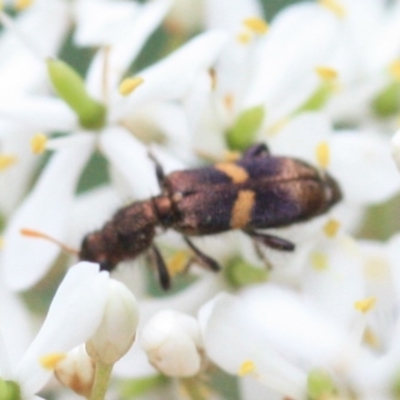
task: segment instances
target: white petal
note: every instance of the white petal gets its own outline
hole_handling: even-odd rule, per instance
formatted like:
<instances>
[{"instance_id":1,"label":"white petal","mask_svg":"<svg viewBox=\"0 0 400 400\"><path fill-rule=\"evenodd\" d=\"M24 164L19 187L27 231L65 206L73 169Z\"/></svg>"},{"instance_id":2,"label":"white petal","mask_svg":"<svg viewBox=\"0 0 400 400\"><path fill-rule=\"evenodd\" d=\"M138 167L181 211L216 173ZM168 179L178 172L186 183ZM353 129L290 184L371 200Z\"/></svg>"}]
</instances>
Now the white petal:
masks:
<instances>
[{"instance_id":1,"label":"white petal","mask_svg":"<svg viewBox=\"0 0 400 400\"><path fill-rule=\"evenodd\" d=\"M75 189L82 170L89 158L92 148L92 138L87 136L79 148L67 148L56 153L49 162L33 190L12 218L4 236L5 241L3 257L3 275L7 285L16 290L23 290L35 283L44 275L60 251L57 245L44 240L27 237L23 237L19 231L23 228L33 229L45 233L58 239L63 240L70 210L74 196Z\"/></svg>"},{"instance_id":2,"label":"white petal","mask_svg":"<svg viewBox=\"0 0 400 400\"><path fill-rule=\"evenodd\" d=\"M18 158L16 163L0 173L0 187L2 193L7 193L7 196L0 196L0 206L3 212L7 215L18 206L30 183L38 162L38 157L32 153L29 141L29 136L34 133L19 124L13 124L14 126L0 122L0 129L4 134L1 138L1 150L3 154L15 155Z\"/></svg>"},{"instance_id":3,"label":"white petal","mask_svg":"<svg viewBox=\"0 0 400 400\"><path fill-rule=\"evenodd\" d=\"M76 21L76 29L74 35L74 40L78 46L99 46L112 43L116 40L122 38L128 25L134 25L136 19L142 8L139 4L130 2L113 0L113 1L83 0L75 4L74 10L74 14Z\"/></svg>"},{"instance_id":4,"label":"white petal","mask_svg":"<svg viewBox=\"0 0 400 400\"><path fill-rule=\"evenodd\" d=\"M78 125L76 116L62 100L50 97L30 96L10 96L0 100L0 116L11 119L12 121L19 122L23 121L29 127L31 131L68 131L72 130Z\"/></svg>"},{"instance_id":5,"label":"white petal","mask_svg":"<svg viewBox=\"0 0 400 400\"><path fill-rule=\"evenodd\" d=\"M260 2L253 0L236 0L233 2L230 0L205 0L205 19L207 28L212 29L224 29L233 32L238 33L244 19L252 17L257 17L262 18L262 10Z\"/></svg>"},{"instance_id":6,"label":"white petal","mask_svg":"<svg viewBox=\"0 0 400 400\"><path fill-rule=\"evenodd\" d=\"M324 115L316 113L305 113L292 120L278 132L272 135L267 139L267 143L271 148L272 153L278 155L296 157L314 164L316 163L316 147L322 142L328 140L331 134L331 130L330 121Z\"/></svg>"},{"instance_id":7,"label":"white petal","mask_svg":"<svg viewBox=\"0 0 400 400\"><path fill-rule=\"evenodd\" d=\"M33 327L31 315L29 314L25 304L23 304L20 298L13 293L9 292L6 288L1 285L0 292L0 330L4 340L11 363L14 367L26 350L33 337ZM4 378L4 375L0 375Z\"/></svg>"},{"instance_id":8,"label":"white petal","mask_svg":"<svg viewBox=\"0 0 400 400\"><path fill-rule=\"evenodd\" d=\"M175 100L184 96L190 87L199 72L209 68L213 63L218 55L227 38L226 33L219 31L212 31L202 34L196 37L166 58L137 74L144 79L144 83L137 88L128 98L120 99L113 107L114 115L110 118L117 119L127 114L149 101Z\"/></svg>"},{"instance_id":9,"label":"white petal","mask_svg":"<svg viewBox=\"0 0 400 400\"><path fill-rule=\"evenodd\" d=\"M16 18L16 29L21 32L27 43L21 43L21 40L10 30L5 30L0 41L0 50L1 54L8 54L4 58L4 62L0 63L0 86L4 92L8 88L15 90L29 90L37 87L41 79L47 79L47 69L44 58L56 55L68 29L69 25L68 5L62 1L53 1L43 6L31 7L19 17ZM29 65L29 72L26 70ZM47 29L42 29L44 25Z\"/></svg>"},{"instance_id":10,"label":"white petal","mask_svg":"<svg viewBox=\"0 0 400 400\"><path fill-rule=\"evenodd\" d=\"M305 77L311 74L315 67L321 64L331 52L336 38L335 34L338 28L338 19L329 11L316 4L308 3L287 6L273 21L264 43L259 49L258 59L256 61L258 68L257 72L253 74L253 80L245 101L245 108L266 103L273 105L278 99L283 100L294 93L298 85L302 87Z\"/></svg>"},{"instance_id":11,"label":"white petal","mask_svg":"<svg viewBox=\"0 0 400 400\"><path fill-rule=\"evenodd\" d=\"M118 173L122 175L128 185L130 195L137 199L143 199L158 194L160 190L156 177L154 164L148 156L148 149L139 141L122 128L109 128L101 135L100 142L102 151L110 161L113 167L117 169Z\"/></svg>"},{"instance_id":12,"label":"white petal","mask_svg":"<svg viewBox=\"0 0 400 400\"><path fill-rule=\"evenodd\" d=\"M66 352L83 343L95 332L102 318L107 295L108 279L108 273L99 273L99 265L82 261L70 269L57 291L49 310L47 317L41 329L22 359L19 364L16 376L18 380L22 385L25 393L36 393L45 383L52 373L40 366L40 357L53 353Z\"/></svg>"},{"instance_id":13,"label":"white petal","mask_svg":"<svg viewBox=\"0 0 400 400\"><path fill-rule=\"evenodd\" d=\"M212 311L203 330L203 336L206 353L215 363L230 373L238 374L243 363L249 361L254 363L258 380L283 394L296 398L302 398L305 392L306 382L306 375L299 369L279 355L276 351L267 341L263 331L251 318L248 311L240 300L226 294L220 294L213 300Z\"/></svg>"},{"instance_id":14,"label":"white petal","mask_svg":"<svg viewBox=\"0 0 400 400\"><path fill-rule=\"evenodd\" d=\"M124 21L119 21L110 32L120 29L123 31L115 34L115 39L102 40L104 44L112 46L108 49L99 51L92 63L87 74L87 88L91 94L100 99L104 89L103 84L105 74L108 87L108 91L115 91L119 85L119 81L141 49L146 41L163 19L171 4L171 0L156 0L143 5L142 9L134 20L129 18ZM104 57L107 57L107 71L104 70ZM111 30L104 27L106 33ZM91 19L96 18L92 15L89 15ZM109 3L113 7L114 3Z\"/></svg>"},{"instance_id":15,"label":"white petal","mask_svg":"<svg viewBox=\"0 0 400 400\"><path fill-rule=\"evenodd\" d=\"M334 240L327 240L325 245L316 246L310 251L303 277L302 290L306 298L311 300L320 307L326 311L328 315L343 325L348 326L358 313L354 307L355 302L367 297L366 292L364 274L363 261L360 250L352 239L347 237L341 237ZM316 269L313 265L312 259L316 254L321 257L325 257L327 264L326 268Z\"/></svg>"},{"instance_id":16,"label":"white petal","mask_svg":"<svg viewBox=\"0 0 400 400\"><path fill-rule=\"evenodd\" d=\"M331 152L331 157L330 170L337 179L343 191L345 201L366 204L378 203L387 200L400 190L400 180L394 163L391 157L390 150L390 142L383 137L376 135L362 134L354 132L340 132L332 137L329 144Z\"/></svg>"}]
</instances>

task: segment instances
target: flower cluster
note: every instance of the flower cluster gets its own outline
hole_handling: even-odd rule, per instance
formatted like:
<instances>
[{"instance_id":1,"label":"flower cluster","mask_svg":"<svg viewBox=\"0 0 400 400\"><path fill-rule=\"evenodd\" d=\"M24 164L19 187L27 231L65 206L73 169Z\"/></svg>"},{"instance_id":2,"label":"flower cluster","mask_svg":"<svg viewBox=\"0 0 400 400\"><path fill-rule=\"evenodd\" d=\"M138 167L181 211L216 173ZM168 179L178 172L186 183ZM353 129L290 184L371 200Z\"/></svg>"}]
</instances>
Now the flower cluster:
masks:
<instances>
[{"instance_id":1,"label":"flower cluster","mask_svg":"<svg viewBox=\"0 0 400 400\"><path fill-rule=\"evenodd\" d=\"M140 398L265 400L392 399L400 398L400 272L400 224L398 220L400 181L400 85L400 0L319 0L288 5L272 17L264 15L262 0L150 0L146 2L117 0L24 0L4 3L1 8L0 65L0 233L0 398L7 400L84 397L91 400ZM162 177L170 172L237 160L253 144L266 144L271 154L299 159L313 166L317 174L332 176L341 188L342 200L323 214L305 222L292 221L285 227L256 233L277 236L296 246L294 252L273 249L238 230L191 238L189 242L174 230L161 231L149 251L119 264L111 273L99 270L104 266L76 259L87 233L100 229L116 210L131 202L152 199L162 191ZM172 278L172 290L164 294L147 267L157 263ZM201 267L213 259L223 268L218 274ZM128 247L117 228L114 236ZM148 240L137 234L132 240Z\"/></svg>"}]
</instances>

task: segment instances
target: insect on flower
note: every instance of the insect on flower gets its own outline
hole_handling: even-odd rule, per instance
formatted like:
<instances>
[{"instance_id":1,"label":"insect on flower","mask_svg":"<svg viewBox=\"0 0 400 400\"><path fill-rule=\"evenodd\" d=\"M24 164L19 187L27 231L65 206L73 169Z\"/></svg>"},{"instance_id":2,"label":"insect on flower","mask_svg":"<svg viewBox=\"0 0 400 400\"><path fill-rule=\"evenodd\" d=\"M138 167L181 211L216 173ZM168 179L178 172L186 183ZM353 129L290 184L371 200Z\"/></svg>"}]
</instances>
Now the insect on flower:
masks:
<instances>
[{"instance_id":1,"label":"insect on flower","mask_svg":"<svg viewBox=\"0 0 400 400\"><path fill-rule=\"evenodd\" d=\"M166 265L160 252L154 242L157 226L166 229L173 229L180 233L198 261L212 270L216 271L220 268L217 262L198 249L188 237L215 234L235 229L240 229L256 241L277 250L293 251L295 247L293 243L282 238L258 231L260 229L282 227L308 220L326 212L341 199L341 191L336 181L328 174L300 160L293 158L271 156L265 144L257 144L246 150L241 159L235 162L221 162L210 166L189 170L177 171L165 176L162 168L155 159L156 172L162 193L147 200L135 202L121 209L99 230L88 234L83 240L79 254L81 260L98 262L103 270L112 271L120 261L134 258L148 251L157 268L161 286L166 290L170 285L170 278Z\"/></svg>"}]
</instances>

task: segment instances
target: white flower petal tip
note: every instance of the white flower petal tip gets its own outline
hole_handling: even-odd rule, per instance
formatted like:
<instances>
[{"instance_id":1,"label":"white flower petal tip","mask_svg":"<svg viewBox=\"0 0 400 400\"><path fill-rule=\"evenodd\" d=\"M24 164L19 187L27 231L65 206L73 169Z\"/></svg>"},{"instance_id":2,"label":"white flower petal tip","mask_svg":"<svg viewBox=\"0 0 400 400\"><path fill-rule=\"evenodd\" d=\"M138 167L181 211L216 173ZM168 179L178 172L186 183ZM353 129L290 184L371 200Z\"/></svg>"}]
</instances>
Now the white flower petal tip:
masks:
<instances>
[{"instance_id":1,"label":"white flower petal tip","mask_svg":"<svg viewBox=\"0 0 400 400\"><path fill-rule=\"evenodd\" d=\"M65 353L86 342L97 331L103 316L108 292L109 274L99 273L99 265L82 261L70 269L59 286L51 304L46 318L39 332L15 368L15 377L23 385L24 393L35 393L41 389L51 376L51 371L37 360L49 360L48 356L54 360L54 356Z\"/></svg>"},{"instance_id":2,"label":"white flower petal tip","mask_svg":"<svg viewBox=\"0 0 400 400\"><path fill-rule=\"evenodd\" d=\"M400 170L400 130L393 135L391 142L392 148L392 155L398 169Z\"/></svg>"},{"instance_id":3,"label":"white flower petal tip","mask_svg":"<svg viewBox=\"0 0 400 400\"><path fill-rule=\"evenodd\" d=\"M108 296L102 321L94 336L86 343L86 349L91 358L106 365L111 365L118 361L131 347L135 339L139 318L139 312L137 302L135 296L121 283L114 280L109 280Z\"/></svg>"},{"instance_id":4,"label":"white flower petal tip","mask_svg":"<svg viewBox=\"0 0 400 400\"><path fill-rule=\"evenodd\" d=\"M143 329L141 335L141 345L146 352L151 364L165 375L173 377L188 377L196 375L200 372L202 365L202 345L199 325L196 319L182 313L170 310L165 310L156 314L146 325Z\"/></svg>"}]
</instances>

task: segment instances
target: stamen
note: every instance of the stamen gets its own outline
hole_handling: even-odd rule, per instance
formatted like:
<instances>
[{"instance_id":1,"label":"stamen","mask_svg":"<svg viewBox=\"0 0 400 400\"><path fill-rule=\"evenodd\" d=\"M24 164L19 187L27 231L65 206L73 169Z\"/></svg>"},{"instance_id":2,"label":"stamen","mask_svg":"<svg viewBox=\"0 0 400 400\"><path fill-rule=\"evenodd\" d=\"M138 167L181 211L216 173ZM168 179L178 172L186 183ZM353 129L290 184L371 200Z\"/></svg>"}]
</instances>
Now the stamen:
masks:
<instances>
[{"instance_id":1,"label":"stamen","mask_svg":"<svg viewBox=\"0 0 400 400\"><path fill-rule=\"evenodd\" d=\"M15 3L15 9L18 11L22 11L26 9L32 5L34 1L35 0L16 0Z\"/></svg>"},{"instance_id":2,"label":"stamen","mask_svg":"<svg viewBox=\"0 0 400 400\"><path fill-rule=\"evenodd\" d=\"M128 78L124 79L120 85L119 90L120 94L124 96L126 96L130 94L139 86L144 82L144 79L140 77L135 77L133 78Z\"/></svg>"},{"instance_id":3,"label":"stamen","mask_svg":"<svg viewBox=\"0 0 400 400\"><path fill-rule=\"evenodd\" d=\"M263 35L267 32L269 27L268 26L267 22L260 18L256 17L251 17L243 20L243 25L254 33L261 35Z\"/></svg>"},{"instance_id":4,"label":"stamen","mask_svg":"<svg viewBox=\"0 0 400 400\"><path fill-rule=\"evenodd\" d=\"M377 300L376 297L369 297L355 302L354 305L355 309L365 314L366 313L372 309L375 305Z\"/></svg>"},{"instance_id":5,"label":"stamen","mask_svg":"<svg viewBox=\"0 0 400 400\"><path fill-rule=\"evenodd\" d=\"M337 79L338 75L337 71L334 69L330 67L324 66L317 66L315 69L315 71L322 80L326 81L331 82Z\"/></svg>"},{"instance_id":6,"label":"stamen","mask_svg":"<svg viewBox=\"0 0 400 400\"><path fill-rule=\"evenodd\" d=\"M290 122L290 118L286 117L288 118L282 118L277 121L269 127L266 133L266 135L272 137L276 135Z\"/></svg>"},{"instance_id":7,"label":"stamen","mask_svg":"<svg viewBox=\"0 0 400 400\"><path fill-rule=\"evenodd\" d=\"M34 154L41 154L45 151L47 142L47 136L41 133L36 133L31 139L31 149Z\"/></svg>"},{"instance_id":8,"label":"stamen","mask_svg":"<svg viewBox=\"0 0 400 400\"><path fill-rule=\"evenodd\" d=\"M394 60L389 66L389 71L390 73L394 79L400 81L400 60Z\"/></svg>"},{"instance_id":9,"label":"stamen","mask_svg":"<svg viewBox=\"0 0 400 400\"><path fill-rule=\"evenodd\" d=\"M381 345L381 344L378 337L377 336L369 327L367 327L364 332L363 339L364 342L372 348L375 349L379 349Z\"/></svg>"},{"instance_id":10,"label":"stamen","mask_svg":"<svg viewBox=\"0 0 400 400\"><path fill-rule=\"evenodd\" d=\"M167 263L167 267L168 271L171 276L174 276L179 273L183 272L188 264L190 257L189 253L186 251L182 250L174 253L174 255L170 258L169 259Z\"/></svg>"},{"instance_id":11,"label":"stamen","mask_svg":"<svg viewBox=\"0 0 400 400\"><path fill-rule=\"evenodd\" d=\"M346 15L346 11L345 7L336 0L319 0L320 5L326 8L335 14L337 17L342 18Z\"/></svg>"},{"instance_id":12,"label":"stamen","mask_svg":"<svg viewBox=\"0 0 400 400\"><path fill-rule=\"evenodd\" d=\"M256 367L253 361L249 360L245 360L241 365L238 372L239 377L243 377L248 375L250 374L254 374L256 371Z\"/></svg>"},{"instance_id":13,"label":"stamen","mask_svg":"<svg viewBox=\"0 0 400 400\"><path fill-rule=\"evenodd\" d=\"M239 32L241 33L237 34L236 39L239 43L245 45L249 43L251 41L252 37L249 32Z\"/></svg>"},{"instance_id":14,"label":"stamen","mask_svg":"<svg viewBox=\"0 0 400 400\"><path fill-rule=\"evenodd\" d=\"M58 363L66 358L66 354L64 353L51 353L49 354L41 357L40 359L40 363L45 369L49 370L53 370L56 368Z\"/></svg>"},{"instance_id":15,"label":"stamen","mask_svg":"<svg viewBox=\"0 0 400 400\"><path fill-rule=\"evenodd\" d=\"M327 270L328 268L328 258L326 254L320 251L314 251L311 255L310 257L312 266L315 270L320 271Z\"/></svg>"},{"instance_id":16,"label":"stamen","mask_svg":"<svg viewBox=\"0 0 400 400\"><path fill-rule=\"evenodd\" d=\"M18 159L17 156L13 155L12 155L2 154L4 155L0 155L0 171L3 171L7 169L16 163Z\"/></svg>"},{"instance_id":17,"label":"stamen","mask_svg":"<svg viewBox=\"0 0 400 400\"><path fill-rule=\"evenodd\" d=\"M214 68L210 68L208 71L211 79L211 86L212 90L215 90L217 85L217 77L216 70Z\"/></svg>"},{"instance_id":18,"label":"stamen","mask_svg":"<svg viewBox=\"0 0 400 400\"><path fill-rule=\"evenodd\" d=\"M0 236L0 251L4 246L4 238Z\"/></svg>"},{"instance_id":19,"label":"stamen","mask_svg":"<svg viewBox=\"0 0 400 400\"><path fill-rule=\"evenodd\" d=\"M223 97L223 102L228 111L231 112L233 111L234 103L234 98L233 94L229 93Z\"/></svg>"},{"instance_id":20,"label":"stamen","mask_svg":"<svg viewBox=\"0 0 400 400\"><path fill-rule=\"evenodd\" d=\"M316 150L316 155L317 161L321 168L325 169L328 167L330 160L330 151L328 142L324 141L318 144Z\"/></svg>"},{"instance_id":21,"label":"stamen","mask_svg":"<svg viewBox=\"0 0 400 400\"><path fill-rule=\"evenodd\" d=\"M78 255L80 253L75 249L71 248L58 240L44 233L40 232L36 230L25 228L20 229L20 233L24 236L35 238L44 239L49 241L59 246L65 251L72 254Z\"/></svg>"},{"instance_id":22,"label":"stamen","mask_svg":"<svg viewBox=\"0 0 400 400\"><path fill-rule=\"evenodd\" d=\"M330 218L325 224L323 228L324 232L325 233L327 237L331 238L335 237L340 227L340 222L337 220Z\"/></svg>"}]
</instances>

